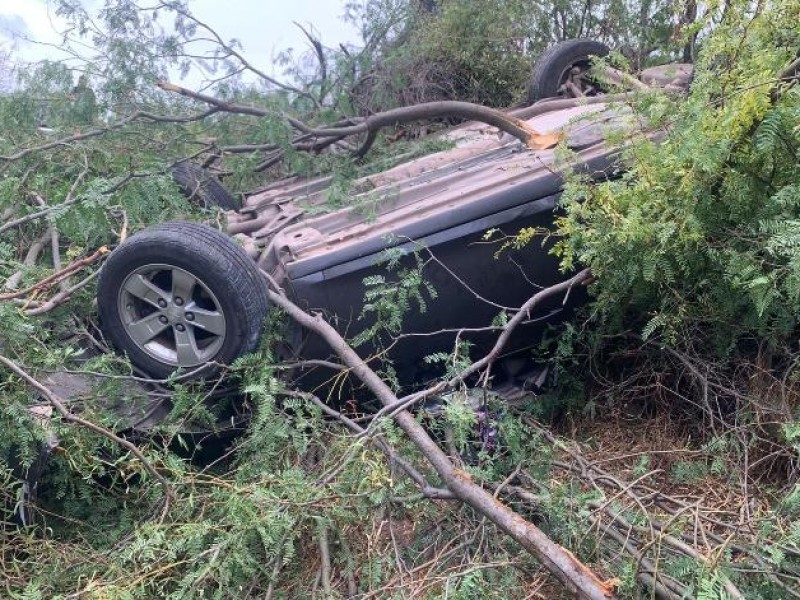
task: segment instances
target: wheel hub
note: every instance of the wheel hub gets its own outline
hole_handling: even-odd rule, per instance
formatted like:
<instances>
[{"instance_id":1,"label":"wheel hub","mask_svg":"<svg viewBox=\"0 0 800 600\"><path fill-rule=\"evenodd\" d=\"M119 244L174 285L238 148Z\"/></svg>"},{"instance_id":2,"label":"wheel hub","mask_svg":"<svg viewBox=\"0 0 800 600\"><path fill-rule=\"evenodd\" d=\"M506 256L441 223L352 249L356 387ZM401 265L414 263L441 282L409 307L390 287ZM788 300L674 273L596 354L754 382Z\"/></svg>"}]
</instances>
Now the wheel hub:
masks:
<instances>
[{"instance_id":1,"label":"wheel hub","mask_svg":"<svg viewBox=\"0 0 800 600\"><path fill-rule=\"evenodd\" d=\"M567 97L581 97L594 95L597 91L587 78L590 68L588 61L582 61L569 66L564 71L559 79L559 83L558 90L560 95Z\"/></svg>"},{"instance_id":2,"label":"wheel hub","mask_svg":"<svg viewBox=\"0 0 800 600\"><path fill-rule=\"evenodd\" d=\"M226 334L225 318L218 300L211 290L197 277L184 269L164 264L152 264L137 268L124 281L119 294L119 310L126 333L137 347L152 357L171 366L189 368L199 366L213 359L223 345Z\"/></svg>"}]
</instances>

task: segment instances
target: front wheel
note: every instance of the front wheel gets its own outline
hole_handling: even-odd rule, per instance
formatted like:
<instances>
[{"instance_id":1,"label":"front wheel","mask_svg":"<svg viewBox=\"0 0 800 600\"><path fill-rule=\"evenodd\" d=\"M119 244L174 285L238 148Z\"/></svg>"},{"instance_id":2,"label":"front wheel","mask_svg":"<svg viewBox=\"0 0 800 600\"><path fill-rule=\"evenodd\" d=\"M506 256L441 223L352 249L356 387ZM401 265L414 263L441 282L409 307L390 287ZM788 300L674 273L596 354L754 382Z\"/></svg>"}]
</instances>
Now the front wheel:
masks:
<instances>
[{"instance_id":1,"label":"front wheel","mask_svg":"<svg viewBox=\"0 0 800 600\"><path fill-rule=\"evenodd\" d=\"M154 377L165 378L178 369L195 370L198 377L210 375L221 364L227 364L257 347L263 322L268 310L267 289L256 264L227 236L207 226L188 222L171 222L147 229L132 236L113 252L103 267L98 284L97 300L102 329L114 346L129 357L132 363Z\"/></svg>"}]
</instances>

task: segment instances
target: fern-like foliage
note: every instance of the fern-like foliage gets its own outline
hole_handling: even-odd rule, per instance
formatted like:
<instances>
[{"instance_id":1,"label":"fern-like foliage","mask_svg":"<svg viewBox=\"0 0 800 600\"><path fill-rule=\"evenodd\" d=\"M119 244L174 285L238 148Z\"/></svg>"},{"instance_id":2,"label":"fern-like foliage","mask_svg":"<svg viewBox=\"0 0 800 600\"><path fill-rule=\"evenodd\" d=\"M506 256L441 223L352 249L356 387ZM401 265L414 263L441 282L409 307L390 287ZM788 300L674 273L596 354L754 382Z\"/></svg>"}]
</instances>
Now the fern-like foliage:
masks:
<instances>
[{"instance_id":1,"label":"fern-like foliage","mask_svg":"<svg viewBox=\"0 0 800 600\"><path fill-rule=\"evenodd\" d=\"M359 319L371 323L351 340L356 347L369 341L378 342L381 334L395 335L401 331L404 320L412 311L426 312L428 300L436 300L438 294L435 288L423 275L424 263L419 254L413 254L413 266L399 268L399 262L404 254L391 253L385 264L389 272L395 271L391 280L382 274L369 275L363 281L365 287L364 302Z\"/></svg>"},{"instance_id":2,"label":"fern-like foliage","mask_svg":"<svg viewBox=\"0 0 800 600\"><path fill-rule=\"evenodd\" d=\"M800 108L800 93L791 89L772 101L770 79L792 59L794 51L770 41L775 33L770 20L799 12L797 6L775 6L759 14L750 27L742 17L731 15L707 42L704 55L714 55L714 76L707 76L700 60L691 97L674 101L670 119L665 121L663 103L644 100L635 108L644 122L663 123L668 137L656 143L642 136L625 153L626 175L598 186L572 176L564 200L566 216L561 220L559 250L567 267L579 262L590 267L599 280L595 287L597 316L607 324L632 323L646 339L657 335L674 342L683 330L707 331L707 342L717 348L730 348L734 341L746 335L761 336L775 346L784 343L800 321L800 206L797 155L800 145L796 117ZM734 80L740 91L720 100ZM740 43L751 49L749 57L742 56ZM718 65L731 65L727 71Z\"/></svg>"}]
</instances>

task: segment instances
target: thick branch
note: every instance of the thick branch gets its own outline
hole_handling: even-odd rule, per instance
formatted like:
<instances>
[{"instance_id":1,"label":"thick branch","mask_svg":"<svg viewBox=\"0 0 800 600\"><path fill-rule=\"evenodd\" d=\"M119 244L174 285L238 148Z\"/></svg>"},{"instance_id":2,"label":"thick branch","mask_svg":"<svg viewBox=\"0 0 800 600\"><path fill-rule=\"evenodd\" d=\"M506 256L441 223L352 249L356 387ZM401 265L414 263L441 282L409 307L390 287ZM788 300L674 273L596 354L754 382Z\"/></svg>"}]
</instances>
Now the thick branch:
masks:
<instances>
[{"instance_id":1,"label":"thick branch","mask_svg":"<svg viewBox=\"0 0 800 600\"><path fill-rule=\"evenodd\" d=\"M455 467L447 456L408 411L401 411L394 416L395 421L422 453L452 492L461 500L489 519L532 554L572 592L583 598L604 600L614 596L613 589L602 581L570 552L554 542L534 525L497 500L488 492L474 482L469 474ZM398 402L395 394L347 343L338 332L319 315L313 316L308 314L279 292L270 289L269 296L273 303L286 311L297 323L321 336L339 356L342 361L368 388L385 406Z\"/></svg>"},{"instance_id":2,"label":"thick branch","mask_svg":"<svg viewBox=\"0 0 800 600\"><path fill-rule=\"evenodd\" d=\"M451 117L477 121L496 127L520 140L530 149L543 149L552 147L560 141L561 137L558 133L543 134L531 128L526 122L495 109L465 102L453 101L439 101L398 108L372 115L355 125L326 128L313 128L298 120L287 115L282 115L291 126L306 134L322 138L347 136L364 134L400 124L436 118ZM253 106L233 103L188 89L168 82L160 82L156 84L162 89L204 102L226 112L256 116L264 116L275 115L274 111Z\"/></svg>"}]
</instances>

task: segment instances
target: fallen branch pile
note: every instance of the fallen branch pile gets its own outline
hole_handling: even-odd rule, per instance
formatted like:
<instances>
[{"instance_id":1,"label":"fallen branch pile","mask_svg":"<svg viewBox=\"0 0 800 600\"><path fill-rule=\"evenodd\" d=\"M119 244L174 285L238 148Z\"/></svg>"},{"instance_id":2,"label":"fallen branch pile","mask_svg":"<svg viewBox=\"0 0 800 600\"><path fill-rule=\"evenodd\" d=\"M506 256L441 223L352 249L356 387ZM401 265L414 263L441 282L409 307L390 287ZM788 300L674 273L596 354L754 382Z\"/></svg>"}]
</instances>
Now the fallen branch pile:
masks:
<instances>
[{"instance_id":1,"label":"fallen branch pile","mask_svg":"<svg viewBox=\"0 0 800 600\"><path fill-rule=\"evenodd\" d=\"M450 459L431 438L408 410L404 408L393 413L393 419L425 457L443 481L450 492L494 523L532 554L568 589L583 598L602 599L614 597L613 583L603 582L571 553L549 539L540 529L500 502L490 493L473 481L468 473L457 468ZM321 336L356 377L363 382L385 407L396 407L400 402L395 394L349 345L343 337L319 315L309 315L292 302L281 290L274 287L270 291L270 299L301 325ZM494 352L461 375L461 379L492 363L503 344L502 335ZM568 289L589 279L589 272L583 271L549 294ZM532 298L519 313L523 317L510 321L506 331L508 335L537 303ZM415 397L419 399L442 390L440 385Z\"/></svg>"}]
</instances>

